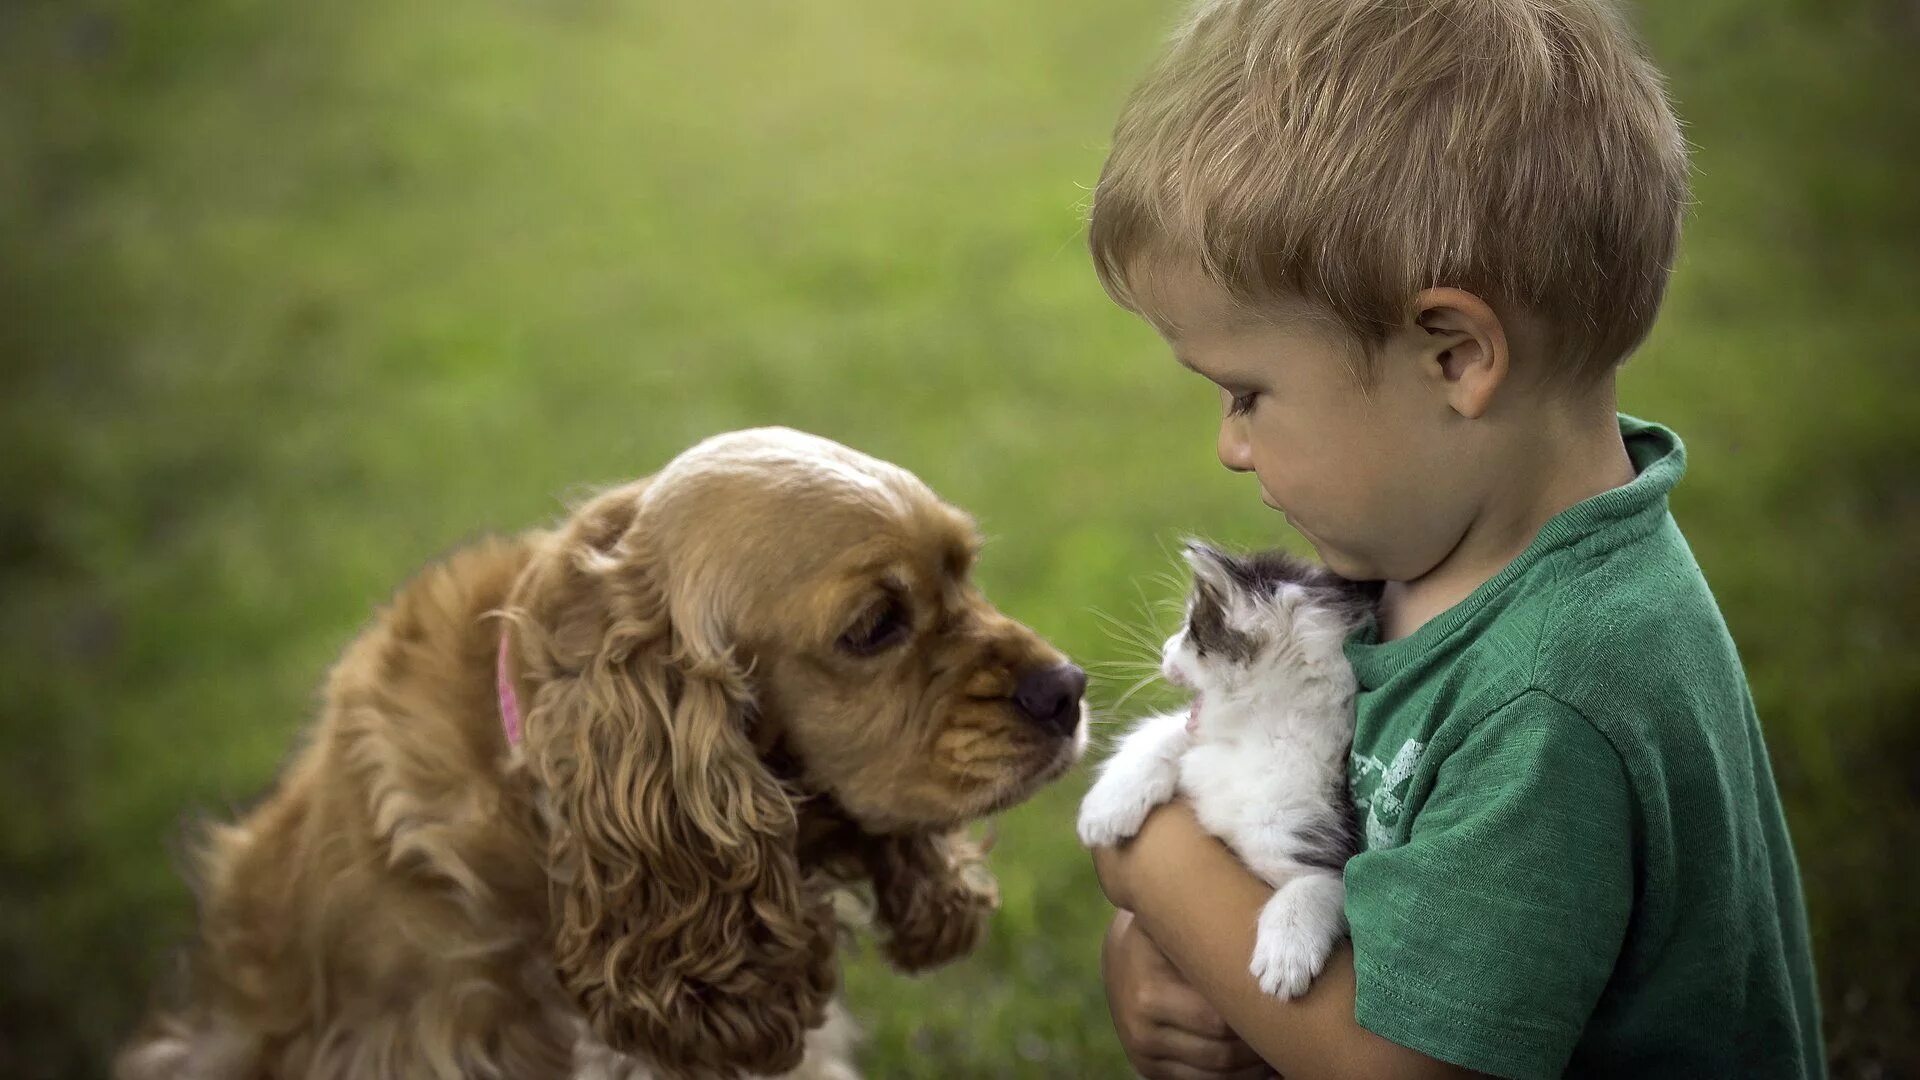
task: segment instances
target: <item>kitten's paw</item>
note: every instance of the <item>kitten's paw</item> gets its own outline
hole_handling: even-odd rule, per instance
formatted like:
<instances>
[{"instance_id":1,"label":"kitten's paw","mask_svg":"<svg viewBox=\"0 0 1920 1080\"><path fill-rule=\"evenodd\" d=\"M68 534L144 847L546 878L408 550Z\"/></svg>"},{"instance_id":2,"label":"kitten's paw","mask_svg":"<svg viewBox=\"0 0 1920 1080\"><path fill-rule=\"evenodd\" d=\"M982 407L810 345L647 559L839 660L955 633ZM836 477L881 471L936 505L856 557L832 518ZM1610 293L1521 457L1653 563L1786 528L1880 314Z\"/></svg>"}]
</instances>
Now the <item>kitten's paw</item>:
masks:
<instances>
[{"instance_id":1,"label":"kitten's paw","mask_svg":"<svg viewBox=\"0 0 1920 1080\"><path fill-rule=\"evenodd\" d=\"M1302 995L1324 968L1331 951L1345 929L1343 908L1344 892L1340 879L1318 875L1289 882L1262 909L1257 928L1256 943L1249 970L1263 991L1284 1001Z\"/></svg>"},{"instance_id":2,"label":"kitten's paw","mask_svg":"<svg viewBox=\"0 0 1920 1080\"><path fill-rule=\"evenodd\" d=\"M1103 780L1094 785L1082 802L1078 822L1078 835L1083 846L1090 848L1113 846L1136 835L1150 812L1160 802L1134 786Z\"/></svg>"},{"instance_id":3,"label":"kitten's paw","mask_svg":"<svg viewBox=\"0 0 1920 1080\"><path fill-rule=\"evenodd\" d=\"M1284 1001L1304 994L1314 978L1322 971L1333 946L1333 940L1313 940L1304 935L1282 932L1271 932L1263 926L1259 932L1250 968L1250 972L1264 992Z\"/></svg>"}]
</instances>

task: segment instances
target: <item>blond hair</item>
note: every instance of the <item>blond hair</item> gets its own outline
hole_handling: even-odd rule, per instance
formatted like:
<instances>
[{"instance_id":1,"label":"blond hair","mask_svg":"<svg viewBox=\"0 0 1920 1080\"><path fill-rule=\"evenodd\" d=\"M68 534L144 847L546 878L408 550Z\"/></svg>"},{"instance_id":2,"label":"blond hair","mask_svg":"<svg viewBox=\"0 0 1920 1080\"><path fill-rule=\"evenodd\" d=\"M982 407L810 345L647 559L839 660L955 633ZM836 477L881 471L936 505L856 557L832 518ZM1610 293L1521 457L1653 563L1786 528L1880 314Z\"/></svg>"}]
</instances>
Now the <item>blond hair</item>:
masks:
<instances>
[{"instance_id":1,"label":"blond hair","mask_svg":"<svg viewBox=\"0 0 1920 1080\"><path fill-rule=\"evenodd\" d=\"M1324 308L1364 341L1375 344L1412 315L1407 305L1424 288L1450 285L1476 293L1507 315L1517 304L1551 332L1554 374L1592 378L1624 360L1649 332L1665 289L1688 194L1686 147L1658 75L1615 5L1604 0L1203 0L1125 107L1091 205L1090 244L1102 283L1119 304L1139 312L1134 276L1147 261L1188 260L1242 302L1300 296Z\"/></svg>"}]
</instances>

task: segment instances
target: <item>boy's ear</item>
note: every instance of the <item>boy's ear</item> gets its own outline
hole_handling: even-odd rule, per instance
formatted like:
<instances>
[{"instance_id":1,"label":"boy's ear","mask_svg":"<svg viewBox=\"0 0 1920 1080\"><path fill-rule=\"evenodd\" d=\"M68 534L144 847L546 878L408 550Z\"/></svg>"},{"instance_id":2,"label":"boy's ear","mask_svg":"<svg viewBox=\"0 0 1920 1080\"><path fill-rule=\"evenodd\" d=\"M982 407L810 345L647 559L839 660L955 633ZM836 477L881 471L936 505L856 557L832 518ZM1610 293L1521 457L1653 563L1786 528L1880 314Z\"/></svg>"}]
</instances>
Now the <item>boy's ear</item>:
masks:
<instances>
[{"instance_id":1,"label":"boy's ear","mask_svg":"<svg viewBox=\"0 0 1920 1080\"><path fill-rule=\"evenodd\" d=\"M1431 288L1414 297L1414 333L1421 371L1445 397L1450 408L1465 419L1477 419L1485 414L1509 373L1508 339L1503 324L1490 305L1470 292L1452 288Z\"/></svg>"}]
</instances>

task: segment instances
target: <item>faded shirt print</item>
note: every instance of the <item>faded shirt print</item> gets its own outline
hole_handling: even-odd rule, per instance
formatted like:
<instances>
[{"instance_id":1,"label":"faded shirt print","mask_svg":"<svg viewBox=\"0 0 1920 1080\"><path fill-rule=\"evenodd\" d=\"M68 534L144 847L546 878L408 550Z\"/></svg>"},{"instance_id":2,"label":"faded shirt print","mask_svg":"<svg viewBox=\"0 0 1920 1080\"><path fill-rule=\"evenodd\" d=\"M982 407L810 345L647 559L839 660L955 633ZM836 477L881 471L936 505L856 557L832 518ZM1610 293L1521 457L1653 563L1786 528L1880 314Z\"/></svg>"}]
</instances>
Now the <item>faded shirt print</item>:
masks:
<instances>
[{"instance_id":1,"label":"faded shirt print","mask_svg":"<svg viewBox=\"0 0 1920 1080\"><path fill-rule=\"evenodd\" d=\"M1392 847L1399 843L1401 818L1405 807L1406 791L1426 744L1418 740L1407 740L1389 763L1383 763L1379 758L1356 751L1350 758L1349 778L1352 795L1357 811L1363 819L1367 850Z\"/></svg>"}]
</instances>

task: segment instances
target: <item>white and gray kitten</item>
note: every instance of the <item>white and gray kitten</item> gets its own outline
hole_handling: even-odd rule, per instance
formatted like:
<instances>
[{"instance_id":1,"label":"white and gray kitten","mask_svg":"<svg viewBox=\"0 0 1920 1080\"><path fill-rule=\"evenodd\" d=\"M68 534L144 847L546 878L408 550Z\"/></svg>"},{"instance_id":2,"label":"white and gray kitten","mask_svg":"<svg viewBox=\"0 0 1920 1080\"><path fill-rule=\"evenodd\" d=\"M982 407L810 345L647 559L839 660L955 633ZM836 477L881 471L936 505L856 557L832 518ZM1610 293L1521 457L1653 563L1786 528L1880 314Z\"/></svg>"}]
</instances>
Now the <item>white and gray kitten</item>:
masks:
<instances>
[{"instance_id":1,"label":"white and gray kitten","mask_svg":"<svg viewBox=\"0 0 1920 1080\"><path fill-rule=\"evenodd\" d=\"M1147 717L1130 731L1104 765L1081 807L1078 831L1087 847L1112 846L1135 835L1152 809L1180 794L1189 800L1201 825L1231 848L1251 871L1278 889L1261 912L1250 970L1264 991L1285 1000L1303 994L1346 929L1342 869L1359 841L1346 774L1354 727L1355 678L1342 650L1344 640L1373 611L1378 586L1348 582L1313 564L1276 552L1239 557L1196 542L1185 549L1194 577L1184 625L1164 645L1161 671L1168 681L1193 692L1191 711Z\"/></svg>"}]
</instances>

